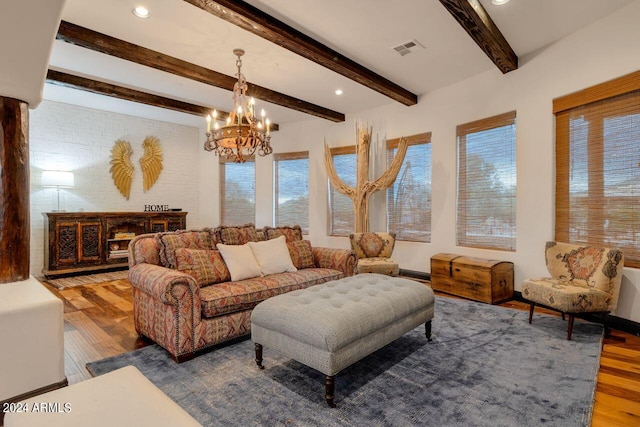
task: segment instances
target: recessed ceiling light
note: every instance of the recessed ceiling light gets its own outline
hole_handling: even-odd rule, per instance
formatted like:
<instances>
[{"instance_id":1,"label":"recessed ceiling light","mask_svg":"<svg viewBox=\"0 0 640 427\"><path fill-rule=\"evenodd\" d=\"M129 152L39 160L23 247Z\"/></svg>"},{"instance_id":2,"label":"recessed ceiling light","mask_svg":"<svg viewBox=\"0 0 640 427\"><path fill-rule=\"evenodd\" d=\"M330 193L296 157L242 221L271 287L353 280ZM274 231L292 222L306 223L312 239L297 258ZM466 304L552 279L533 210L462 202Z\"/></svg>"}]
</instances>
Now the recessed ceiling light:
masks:
<instances>
[{"instance_id":1,"label":"recessed ceiling light","mask_svg":"<svg viewBox=\"0 0 640 427\"><path fill-rule=\"evenodd\" d=\"M509 2L511 0L492 0L492 4L497 5L503 5Z\"/></svg>"},{"instance_id":2,"label":"recessed ceiling light","mask_svg":"<svg viewBox=\"0 0 640 427\"><path fill-rule=\"evenodd\" d=\"M339 89L338 89L334 92L336 93L334 94L339 96L343 94L343 90Z\"/></svg>"},{"instance_id":3,"label":"recessed ceiling light","mask_svg":"<svg viewBox=\"0 0 640 427\"><path fill-rule=\"evenodd\" d=\"M138 6L132 10L132 13L136 16L143 19L146 19L150 17L150 13L148 9L142 6Z\"/></svg>"}]
</instances>

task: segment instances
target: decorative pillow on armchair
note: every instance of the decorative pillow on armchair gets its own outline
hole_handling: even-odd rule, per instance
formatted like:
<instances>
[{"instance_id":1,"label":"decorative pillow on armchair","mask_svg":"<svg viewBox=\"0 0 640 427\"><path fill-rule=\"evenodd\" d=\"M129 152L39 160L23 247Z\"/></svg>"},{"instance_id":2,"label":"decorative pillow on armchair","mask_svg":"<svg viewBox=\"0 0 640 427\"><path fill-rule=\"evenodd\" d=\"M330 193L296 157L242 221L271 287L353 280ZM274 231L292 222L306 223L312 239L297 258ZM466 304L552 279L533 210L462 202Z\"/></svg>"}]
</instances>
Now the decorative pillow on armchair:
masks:
<instances>
[{"instance_id":1,"label":"decorative pillow on armchair","mask_svg":"<svg viewBox=\"0 0 640 427\"><path fill-rule=\"evenodd\" d=\"M295 241L287 242L287 245L292 262L294 266L298 269L310 268L315 267L315 262L312 250L311 242L308 240L297 240Z\"/></svg>"},{"instance_id":2,"label":"decorative pillow on armchair","mask_svg":"<svg viewBox=\"0 0 640 427\"><path fill-rule=\"evenodd\" d=\"M252 223L235 226L218 226L215 230L216 242L228 245L242 245L252 241L254 242L259 240L255 227L256 226Z\"/></svg>"},{"instance_id":3,"label":"decorative pillow on armchair","mask_svg":"<svg viewBox=\"0 0 640 427\"><path fill-rule=\"evenodd\" d=\"M177 270L193 276L200 287L222 282L231 281L230 273L219 250L205 250L180 248L175 251L177 266Z\"/></svg>"},{"instance_id":4,"label":"decorative pillow on armchair","mask_svg":"<svg viewBox=\"0 0 640 427\"><path fill-rule=\"evenodd\" d=\"M265 226L263 229L267 240L276 238L280 236L285 236L286 242L299 241L303 239L302 231L300 225L296 225L292 226L285 226L273 227Z\"/></svg>"}]
</instances>

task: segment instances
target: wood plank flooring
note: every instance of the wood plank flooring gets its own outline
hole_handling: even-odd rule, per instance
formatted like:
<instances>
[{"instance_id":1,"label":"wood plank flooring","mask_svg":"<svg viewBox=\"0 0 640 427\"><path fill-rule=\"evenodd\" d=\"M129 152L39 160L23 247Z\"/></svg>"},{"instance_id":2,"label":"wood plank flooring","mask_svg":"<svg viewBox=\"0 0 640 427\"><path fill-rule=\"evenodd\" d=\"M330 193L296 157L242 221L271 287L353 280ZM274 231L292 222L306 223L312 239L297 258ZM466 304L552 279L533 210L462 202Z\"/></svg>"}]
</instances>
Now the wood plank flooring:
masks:
<instances>
[{"instance_id":1,"label":"wood plank flooring","mask_svg":"<svg viewBox=\"0 0 640 427\"><path fill-rule=\"evenodd\" d=\"M134 350L150 344L149 342L138 337L133 326L133 316L130 283L126 280L118 280L58 290L44 282L49 289L64 301L65 337L65 371L70 384L85 380L91 377L85 367L86 363ZM592 423L592 427L640 426L640 337L619 331L613 329L611 337L605 338L598 377ZM510 301L500 305L511 308L526 311L529 305L518 301ZM557 313L536 308L536 312ZM559 329L564 333L566 326L559 324ZM523 323L528 318L523 314Z\"/></svg>"}]
</instances>

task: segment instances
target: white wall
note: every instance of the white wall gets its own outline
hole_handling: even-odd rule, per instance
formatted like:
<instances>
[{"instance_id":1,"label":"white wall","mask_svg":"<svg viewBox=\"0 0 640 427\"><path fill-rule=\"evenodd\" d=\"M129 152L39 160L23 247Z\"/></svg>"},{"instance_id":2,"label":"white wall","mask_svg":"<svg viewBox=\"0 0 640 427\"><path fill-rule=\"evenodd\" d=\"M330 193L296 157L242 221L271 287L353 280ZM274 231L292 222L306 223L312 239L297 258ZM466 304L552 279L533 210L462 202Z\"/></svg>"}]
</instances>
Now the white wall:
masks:
<instances>
[{"instance_id":1,"label":"white wall","mask_svg":"<svg viewBox=\"0 0 640 427\"><path fill-rule=\"evenodd\" d=\"M60 208L67 211L98 211L102 212L143 211L146 204L161 204L187 211L187 227L201 227L199 211L200 187L199 158L202 154L199 139L201 132L198 128L141 118L50 101L43 101L38 108L30 111L30 124L31 250L30 273L35 276L40 276L44 265L44 213L57 208L57 193L55 188L44 188L40 186L42 170L65 170L74 172L75 188L60 190ZM135 168L129 201L122 196L114 185L109 171L112 147L117 139L129 141L133 150L132 161ZM163 170L154 186L145 193L142 186L142 173L139 160L143 153L142 142L147 135L158 137L164 154Z\"/></svg>"},{"instance_id":2,"label":"white wall","mask_svg":"<svg viewBox=\"0 0 640 427\"><path fill-rule=\"evenodd\" d=\"M393 254L402 268L428 272L430 256L439 252L452 252L474 256L512 261L515 266L516 290L520 290L522 279L545 275L544 244L554 236L554 117L552 113L552 99L640 69L640 0L519 62L521 68L504 76L496 69L446 88L421 96L416 106L406 107L394 104L348 116L346 123L335 124L317 119L284 126L273 137L274 150L280 152L310 150L310 239L316 246L349 247L348 239L327 236L327 179L323 163L323 140L331 146L354 145L356 136L354 123L356 119L372 125L381 145L384 139L432 131L432 243L399 242ZM455 243L456 189L456 125L502 113L517 110L517 252L505 252L457 247ZM640 270L626 268L616 316L640 322ZM271 168L260 162L257 168L257 194L271 194ZM383 229L385 224L384 195L375 199L372 211L372 228ZM257 223L270 223L270 201L259 197L257 210L261 213Z\"/></svg>"}]
</instances>

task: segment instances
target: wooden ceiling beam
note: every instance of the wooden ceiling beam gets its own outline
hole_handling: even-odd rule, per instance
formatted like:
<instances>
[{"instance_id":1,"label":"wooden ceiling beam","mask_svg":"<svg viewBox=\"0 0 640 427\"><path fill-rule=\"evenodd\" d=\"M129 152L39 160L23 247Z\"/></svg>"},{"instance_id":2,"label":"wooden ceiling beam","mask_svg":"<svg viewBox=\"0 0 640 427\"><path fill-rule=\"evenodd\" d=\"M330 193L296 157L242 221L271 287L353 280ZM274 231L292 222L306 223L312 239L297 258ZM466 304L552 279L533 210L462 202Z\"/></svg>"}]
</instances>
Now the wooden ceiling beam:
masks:
<instances>
[{"instance_id":1,"label":"wooden ceiling beam","mask_svg":"<svg viewBox=\"0 0 640 427\"><path fill-rule=\"evenodd\" d=\"M49 69L46 78L46 82L51 84L90 92L157 107L200 116L205 116L211 112L212 108L189 103L116 85L70 74L63 72ZM229 113L224 111L218 110L218 118L223 121L228 117ZM270 129L276 132L280 127L276 124L271 124Z\"/></svg>"},{"instance_id":2,"label":"wooden ceiling beam","mask_svg":"<svg viewBox=\"0 0 640 427\"><path fill-rule=\"evenodd\" d=\"M440 0L441 3L501 71L503 75L518 68L518 57L491 18L481 4L479 0Z\"/></svg>"},{"instance_id":3,"label":"wooden ceiling beam","mask_svg":"<svg viewBox=\"0 0 640 427\"><path fill-rule=\"evenodd\" d=\"M113 56L186 78L228 90L232 91L237 78L220 73L141 46L136 45L62 20L57 35L57 39L105 54ZM335 122L342 122L346 119L344 114L256 85L248 83L248 92L255 98L308 114Z\"/></svg>"},{"instance_id":4,"label":"wooden ceiling beam","mask_svg":"<svg viewBox=\"0 0 640 427\"><path fill-rule=\"evenodd\" d=\"M270 15L243 1L237 0L183 0L217 17L229 22L301 56L408 106L417 104L417 95L370 70L321 43Z\"/></svg>"}]
</instances>

